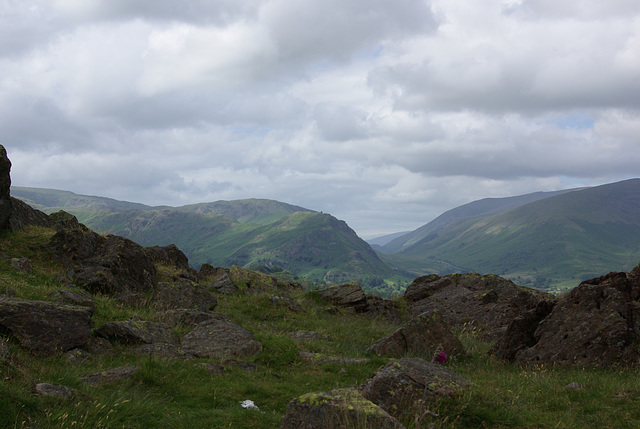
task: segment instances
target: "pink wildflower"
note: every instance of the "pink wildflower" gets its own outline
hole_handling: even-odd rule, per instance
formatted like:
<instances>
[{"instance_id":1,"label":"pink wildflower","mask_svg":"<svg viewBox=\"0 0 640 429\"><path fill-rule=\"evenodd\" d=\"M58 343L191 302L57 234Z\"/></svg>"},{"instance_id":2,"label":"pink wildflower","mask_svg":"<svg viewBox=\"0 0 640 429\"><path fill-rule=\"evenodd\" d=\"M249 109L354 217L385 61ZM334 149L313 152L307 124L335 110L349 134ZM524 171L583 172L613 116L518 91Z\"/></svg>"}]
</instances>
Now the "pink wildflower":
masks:
<instances>
[{"instance_id":1,"label":"pink wildflower","mask_svg":"<svg viewBox=\"0 0 640 429\"><path fill-rule=\"evenodd\" d=\"M444 350L441 349L437 356L434 359L434 361L439 363L444 364L447 358L447 354L445 354Z\"/></svg>"}]
</instances>

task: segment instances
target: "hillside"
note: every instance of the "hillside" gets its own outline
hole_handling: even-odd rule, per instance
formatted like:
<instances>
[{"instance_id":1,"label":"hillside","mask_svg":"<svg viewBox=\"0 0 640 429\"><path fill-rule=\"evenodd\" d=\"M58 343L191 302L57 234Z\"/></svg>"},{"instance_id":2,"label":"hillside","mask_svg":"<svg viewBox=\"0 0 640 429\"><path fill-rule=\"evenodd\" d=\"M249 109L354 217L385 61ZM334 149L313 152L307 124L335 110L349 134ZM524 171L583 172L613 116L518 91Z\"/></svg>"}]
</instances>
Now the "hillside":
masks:
<instances>
[{"instance_id":1,"label":"hillside","mask_svg":"<svg viewBox=\"0 0 640 429\"><path fill-rule=\"evenodd\" d=\"M82 196L69 192L29 188L11 187L12 194L47 213L63 210L77 216L80 221L96 231L120 235L146 246L176 244L187 256L194 268L206 263L216 266L238 265L262 270L272 273L284 271L311 281L332 283L356 280L369 290L385 295L401 292L410 279L382 262L374 251L346 223L326 214L271 200L253 199L196 204L179 207L152 207L97 197Z\"/></svg>"},{"instance_id":2,"label":"hillside","mask_svg":"<svg viewBox=\"0 0 640 429\"><path fill-rule=\"evenodd\" d=\"M406 240L406 248L399 254L382 256L383 260L418 274L429 272L441 273L472 271L497 274L512 279L517 283L542 289L559 291L573 287L580 281L593 277L603 272L628 270L640 256L640 178L621 182L554 195L491 216L459 217L456 221L427 224L420 232L431 231L430 235L412 243Z\"/></svg>"},{"instance_id":3,"label":"hillside","mask_svg":"<svg viewBox=\"0 0 640 429\"><path fill-rule=\"evenodd\" d=\"M382 252L391 254L401 252L410 248L423 240L427 241L446 228L450 228L459 223L466 222L474 219L478 219L497 214L543 199L573 191L572 189L550 192L539 192L518 196L502 198L487 198L471 202L455 208L444 213L425 225L411 232L405 233L376 249Z\"/></svg>"}]
</instances>

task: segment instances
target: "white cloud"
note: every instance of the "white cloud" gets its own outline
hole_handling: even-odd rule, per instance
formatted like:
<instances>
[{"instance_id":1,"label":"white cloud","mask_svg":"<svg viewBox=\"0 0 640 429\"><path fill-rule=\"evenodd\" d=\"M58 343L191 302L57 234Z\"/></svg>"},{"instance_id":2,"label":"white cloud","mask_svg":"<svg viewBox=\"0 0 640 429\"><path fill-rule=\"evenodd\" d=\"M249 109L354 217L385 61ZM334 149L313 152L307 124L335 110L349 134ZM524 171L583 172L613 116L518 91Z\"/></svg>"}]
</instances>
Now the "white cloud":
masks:
<instances>
[{"instance_id":1,"label":"white cloud","mask_svg":"<svg viewBox=\"0 0 640 429\"><path fill-rule=\"evenodd\" d=\"M218 1L126 0L2 0L0 8L0 137L13 163L12 178L15 185L50 187L147 203L177 205L218 199L271 198L334 214L366 236L418 227L446 210L475 199L603 183L636 176L640 158L640 6L635 0L562 2L542 0L403 0L391 3L383 0Z\"/></svg>"}]
</instances>

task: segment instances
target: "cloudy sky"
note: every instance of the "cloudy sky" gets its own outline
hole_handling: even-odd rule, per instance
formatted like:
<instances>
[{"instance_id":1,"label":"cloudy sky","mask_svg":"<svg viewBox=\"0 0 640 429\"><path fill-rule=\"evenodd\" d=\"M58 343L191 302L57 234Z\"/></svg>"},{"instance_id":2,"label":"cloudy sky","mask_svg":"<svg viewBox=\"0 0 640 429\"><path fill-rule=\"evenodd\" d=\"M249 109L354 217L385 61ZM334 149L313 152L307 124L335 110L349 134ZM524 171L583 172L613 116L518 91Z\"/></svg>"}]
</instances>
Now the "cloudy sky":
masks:
<instances>
[{"instance_id":1,"label":"cloudy sky","mask_svg":"<svg viewBox=\"0 0 640 429\"><path fill-rule=\"evenodd\" d=\"M13 161L12 180L15 186L46 187L155 205L173 205L248 198L268 198L330 213L343 220L364 237L415 229L447 210L477 199L602 184L640 176L640 1L634 0L215 0L0 0L0 141Z\"/></svg>"}]
</instances>

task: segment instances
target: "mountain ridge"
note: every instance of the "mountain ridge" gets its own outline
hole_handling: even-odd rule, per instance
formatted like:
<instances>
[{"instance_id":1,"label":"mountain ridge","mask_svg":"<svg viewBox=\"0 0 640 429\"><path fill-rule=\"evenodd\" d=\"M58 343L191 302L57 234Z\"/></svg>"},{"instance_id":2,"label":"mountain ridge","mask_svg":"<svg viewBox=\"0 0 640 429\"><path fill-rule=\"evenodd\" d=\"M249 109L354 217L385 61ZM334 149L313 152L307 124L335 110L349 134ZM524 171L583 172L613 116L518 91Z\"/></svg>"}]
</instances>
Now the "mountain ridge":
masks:
<instances>
[{"instance_id":1,"label":"mountain ridge","mask_svg":"<svg viewBox=\"0 0 640 429\"><path fill-rule=\"evenodd\" d=\"M538 200L489 216L461 218L395 254L380 255L386 262L418 274L434 272L440 274L469 271L497 274L509 278L522 285L558 292L571 288L581 281L596 276L601 272L622 271L631 267L640 255L640 179L629 180L562 193Z\"/></svg>"},{"instance_id":2,"label":"mountain ridge","mask_svg":"<svg viewBox=\"0 0 640 429\"><path fill-rule=\"evenodd\" d=\"M179 207L134 205L98 197L82 196L65 191L52 191L30 188L12 187L13 196L24 199L41 210L50 213L61 209L75 215L79 221L99 232L123 236L145 246L176 244L195 267L205 263L215 266L238 265L271 273L282 271L315 282L339 283L356 280L369 290L385 295L402 290L411 279L384 263L367 243L363 240L345 223L328 214L273 200L250 199L193 204ZM57 205L45 208L44 204Z\"/></svg>"}]
</instances>

